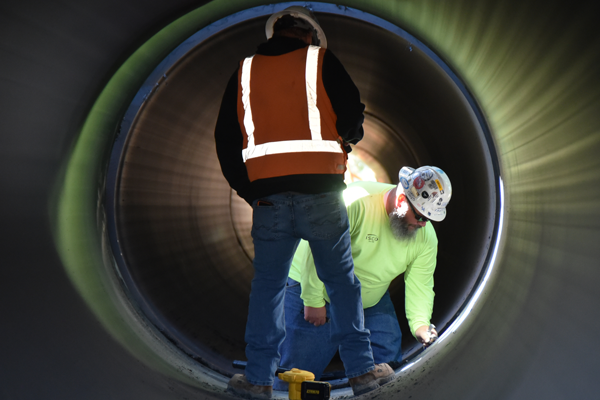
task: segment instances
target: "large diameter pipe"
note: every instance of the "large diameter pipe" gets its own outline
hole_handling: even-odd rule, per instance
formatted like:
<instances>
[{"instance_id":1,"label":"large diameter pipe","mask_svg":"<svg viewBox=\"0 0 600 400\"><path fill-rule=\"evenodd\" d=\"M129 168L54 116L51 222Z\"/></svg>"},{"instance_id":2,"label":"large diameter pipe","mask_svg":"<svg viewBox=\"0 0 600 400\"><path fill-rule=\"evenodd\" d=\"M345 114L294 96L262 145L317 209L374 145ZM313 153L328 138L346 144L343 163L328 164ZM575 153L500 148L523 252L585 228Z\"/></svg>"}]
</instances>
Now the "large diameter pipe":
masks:
<instances>
[{"instance_id":1,"label":"large diameter pipe","mask_svg":"<svg viewBox=\"0 0 600 400\"><path fill-rule=\"evenodd\" d=\"M598 391L594 376L598 369L596 342L572 345L573 332L580 326L597 331L598 322L592 319L599 300L593 282L597 281L598 212L593 201L598 191L594 173L598 168L598 79L594 66L599 63L591 2L568 8L561 2L544 3L543 11L534 2L345 2L403 27L424 41L454 67L485 112L500 161L507 206L504 208L504 241L499 245L494 269L463 324L434 351L429 352L416 365L400 373L400 380L386 388L386 396L520 399L526 397L563 398L570 396L589 397ZM61 261L67 266L68 275L79 289L83 282L87 290L79 292L86 301L81 302L59 268L50 248L42 244L50 235L45 220L37 210L22 220L27 231L39 232L36 255L8 250L4 256L17 266L20 257L32 261L38 275L52 283L52 291L45 285L35 285L23 291L29 301L7 307L3 394L16 398L43 398L42 391L24 383L30 380L22 367L34 353L38 363L31 363L29 371L45 383L43 395L60 398L130 398L144 392L144 398L175 398L195 394L208 398L219 398L226 379L189 361L190 372L172 367L183 360L175 347L154 347L152 325L137 332L135 328L148 321L131 323L137 316L129 299L114 295L113 286L121 283L107 279L104 256L110 253L108 244L104 247L98 188L101 188L104 176L102 149L106 150L114 137L114 127L148 73L143 64L115 74L122 85L109 85L84 127L94 126L96 136L84 129L79 136L75 127L68 128L69 138L77 139L62 193L68 198L57 220L70 231L59 230ZM79 25L51 25L60 20L26 12L16 4L4 15L22 22L7 25L11 32L23 32L22 26L44 27L44 37L54 48L80 51L79 42L64 39L77 36L82 42L95 43L93 36L73 35L84 31L104 36L116 24L131 43L152 23L159 24L154 4L126 21L109 23L110 11L85 12L65 7L62 12L79 17L79 21L104 21ZM26 78L51 77L50 71L28 68L32 62L26 45L33 45L26 35L17 36L24 47L13 47L3 34L3 53L8 61L2 68L3 76L15 77L10 82L12 104L25 108L22 94L30 93L29 99L43 100L46 113L82 121L89 107L70 106L51 100L60 89L72 100L80 98L89 86L63 88L68 74L43 83L56 90L27 92ZM44 195L48 187L32 176L43 169L28 162L48 155L52 150L38 148L38 152L10 159L27 166L14 190L16 200L30 191ZM64 67L78 72L88 85L99 87L110 69L108 62L91 60L72 67L65 62ZM197 9L198 27L255 4L252 2L236 7L217 1ZM94 60L108 60L116 66L122 46L106 44L94 48ZM32 118L17 123L15 115L9 115L4 123L17 133L39 126ZM32 282L25 269L11 269L11 286L25 288ZM37 203L21 203L16 209L32 211L44 208ZM68 323L75 326L79 342L61 327ZM54 318L41 317L44 315L28 305L32 300ZM38 51L34 57L52 61L55 54ZM4 292L14 299L26 297L10 287ZM88 307L104 324L101 328L90 315ZM456 210L468 224L468 210ZM61 60L69 60L68 53L57 52ZM55 174L59 171L59 162L50 163ZM87 11L93 3L79 3ZM150 56L150 65L162 58ZM80 68L100 64L103 68ZM110 95L122 95L120 102ZM63 376L71 375L79 384Z\"/></svg>"}]
</instances>

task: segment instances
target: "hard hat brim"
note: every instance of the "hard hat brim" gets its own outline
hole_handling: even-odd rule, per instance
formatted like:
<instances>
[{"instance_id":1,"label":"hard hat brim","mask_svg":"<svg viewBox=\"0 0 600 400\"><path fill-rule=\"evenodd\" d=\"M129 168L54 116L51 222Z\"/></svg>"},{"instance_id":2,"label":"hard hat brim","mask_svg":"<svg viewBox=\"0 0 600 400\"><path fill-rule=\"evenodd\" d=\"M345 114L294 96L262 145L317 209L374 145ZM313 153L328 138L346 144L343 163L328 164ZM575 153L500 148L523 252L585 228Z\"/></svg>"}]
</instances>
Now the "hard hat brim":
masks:
<instances>
[{"instance_id":1,"label":"hard hat brim","mask_svg":"<svg viewBox=\"0 0 600 400\"><path fill-rule=\"evenodd\" d=\"M426 218L432 221L439 222L443 221L445 219L446 215L446 209L444 208L443 212L439 213L431 213L431 215L425 215ZM419 206L418 204L414 204L410 199L400 184L399 183L398 188L405 194L406 198L406 201L410 201L413 206L413 207L418 208Z\"/></svg>"},{"instance_id":2,"label":"hard hat brim","mask_svg":"<svg viewBox=\"0 0 600 400\"><path fill-rule=\"evenodd\" d=\"M440 214L432 214L431 216L427 216L427 218L431 220L431 221L440 222L444 220L446 216L446 210L444 210L444 212Z\"/></svg>"}]
</instances>

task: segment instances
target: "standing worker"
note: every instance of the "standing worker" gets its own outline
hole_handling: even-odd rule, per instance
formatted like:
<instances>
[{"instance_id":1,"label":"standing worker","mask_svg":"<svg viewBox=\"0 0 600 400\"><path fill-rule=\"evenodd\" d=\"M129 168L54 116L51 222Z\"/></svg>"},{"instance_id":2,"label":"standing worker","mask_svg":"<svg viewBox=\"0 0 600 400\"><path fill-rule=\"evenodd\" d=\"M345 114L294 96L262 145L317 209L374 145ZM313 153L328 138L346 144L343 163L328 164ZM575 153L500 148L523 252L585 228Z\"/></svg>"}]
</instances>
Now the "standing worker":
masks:
<instances>
[{"instance_id":1,"label":"standing worker","mask_svg":"<svg viewBox=\"0 0 600 400\"><path fill-rule=\"evenodd\" d=\"M428 220L441 221L446 217L446 207L452 195L452 188L448 176L438 167L425 166L415 169L406 166L400 170L398 186L375 182L358 182L350 184L344 195L347 200L355 273L361 283L362 297L364 308L365 327L369 330L375 362L402 361L401 342L402 334L388 289L392 281L400 274L404 274L405 288L405 310L411 332L424 346L430 345L437 336L437 332L430 323L433 307L434 294L433 289L438 242L435 230ZM316 273L310 249L303 240L299 246L292 263L285 298L285 315L288 334L280 349L282 357L281 364L283 368L293 367L313 372L317 381L339 348L337 344L330 341L330 324L326 323L330 310L328 293ZM275 388L283 390L287 384L277 380Z\"/></svg>"},{"instance_id":2,"label":"standing worker","mask_svg":"<svg viewBox=\"0 0 600 400\"><path fill-rule=\"evenodd\" d=\"M227 390L242 397L253 399L271 399L274 376L280 360L279 348L285 337L284 302L285 288L292 258L300 240L305 239L310 245L318 273L331 296L331 341L340 346L340 355L355 394L368 392L393 379L395 374L388 364L374 365L368 333L364 326L359 282L353 272L348 219L342 195L349 143L356 144L363 136L363 106L358 90L340 62L326 47L326 38L314 15L304 7L295 6L272 15L266 23L267 42L259 45L256 54L241 61L238 69L231 78L225 91L215 131L216 148L222 171L229 184L253 209L254 271L245 336L247 363L245 375L235 374L230 381Z\"/></svg>"}]
</instances>

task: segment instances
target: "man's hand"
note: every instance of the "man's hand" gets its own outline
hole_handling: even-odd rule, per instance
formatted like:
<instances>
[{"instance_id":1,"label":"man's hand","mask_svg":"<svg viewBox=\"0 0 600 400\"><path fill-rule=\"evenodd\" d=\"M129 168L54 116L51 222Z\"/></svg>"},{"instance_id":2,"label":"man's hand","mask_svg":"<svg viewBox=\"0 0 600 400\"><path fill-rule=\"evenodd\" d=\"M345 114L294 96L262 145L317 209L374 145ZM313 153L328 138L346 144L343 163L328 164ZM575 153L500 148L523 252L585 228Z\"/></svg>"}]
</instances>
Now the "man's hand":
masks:
<instances>
[{"instance_id":1,"label":"man's hand","mask_svg":"<svg viewBox=\"0 0 600 400\"><path fill-rule=\"evenodd\" d=\"M304 319L310 323L317 327L322 325L326 323L326 310L325 306L316 308L305 306L304 309Z\"/></svg>"},{"instance_id":2,"label":"man's hand","mask_svg":"<svg viewBox=\"0 0 600 400\"><path fill-rule=\"evenodd\" d=\"M432 344L438 336L437 330L433 327L429 331L429 326L423 325L418 328L415 333L418 340L426 347Z\"/></svg>"}]
</instances>

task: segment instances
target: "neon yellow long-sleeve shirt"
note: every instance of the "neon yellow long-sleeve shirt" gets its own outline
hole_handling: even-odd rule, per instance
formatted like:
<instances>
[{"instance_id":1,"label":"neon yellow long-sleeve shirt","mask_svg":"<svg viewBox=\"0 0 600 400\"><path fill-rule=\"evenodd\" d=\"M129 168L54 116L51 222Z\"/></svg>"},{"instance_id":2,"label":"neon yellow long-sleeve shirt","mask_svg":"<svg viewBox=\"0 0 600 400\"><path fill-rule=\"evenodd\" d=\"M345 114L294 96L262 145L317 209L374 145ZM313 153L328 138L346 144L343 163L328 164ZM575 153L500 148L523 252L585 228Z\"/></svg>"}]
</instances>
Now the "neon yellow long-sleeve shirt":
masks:
<instances>
[{"instance_id":1,"label":"neon yellow long-sleeve shirt","mask_svg":"<svg viewBox=\"0 0 600 400\"><path fill-rule=\"evenodd\" d=\"M418 230L415 240L407 242L398 241L393 235L384 203L384 194L396 186L374 182L358 182L349 185L344 194L346 201L350 227L350 231L355 272L361 283L363 307L368 308L378 303L387 290L393 279L404 272L405 288L405 310L411 331L414 337L416 329L423 325L429 325L433 307L434 293L433 289L437 252L437 237L431 222ZM293 260L289 276L295 280L301 282L302 292L301 296L306 307L323 307L329 300L324 285L317 277L313 258L307 242L301 241Z\"/></svg>"}]
</instances>

